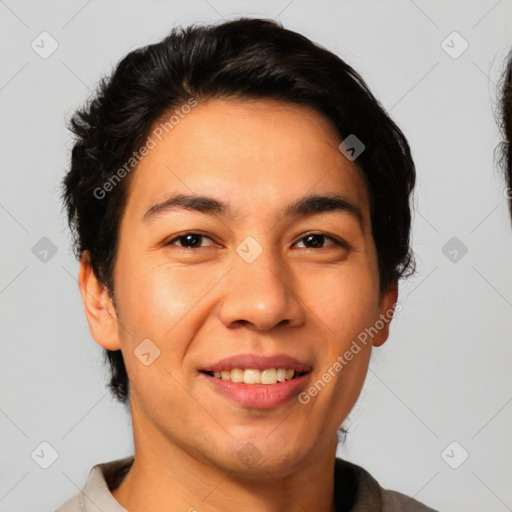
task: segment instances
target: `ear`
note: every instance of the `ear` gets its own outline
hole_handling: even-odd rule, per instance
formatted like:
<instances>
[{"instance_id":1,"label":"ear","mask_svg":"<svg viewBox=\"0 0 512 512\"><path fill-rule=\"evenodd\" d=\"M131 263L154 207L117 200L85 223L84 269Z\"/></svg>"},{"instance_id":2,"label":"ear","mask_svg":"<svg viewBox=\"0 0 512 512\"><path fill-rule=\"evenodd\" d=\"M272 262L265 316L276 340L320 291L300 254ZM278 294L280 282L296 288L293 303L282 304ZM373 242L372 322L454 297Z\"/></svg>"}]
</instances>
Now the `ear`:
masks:
<instances>
[{"instance_id":1,"label":"ear","mask_svg":"<svg viewBox=\"0 0 512 512\"><path fill-rule=\"evenodd\" d=\"M80 269L78 282L86 316L93 339L102 347L109 350L120 350L117 316L111 298L108 294L107 287L99 282L92 268L89 251L84 251L80 261Z\"/></svg>"},{"instance_id":2,"label":"ear","mask_svg":"<svg viewBox=\"0 0 512 512\"><path fill-rule=\"evenodd\" d=\"M387 291L382 294L379 300L379 305L378 309L379 313L379 317L376 321L374 326L378 332L372 339L372 345L379 348L387 339L389 335L389 328L393 315L393 310L394 310L398 295L398 282L394 281L389 287Z\"/></svg>"}]
</instances>

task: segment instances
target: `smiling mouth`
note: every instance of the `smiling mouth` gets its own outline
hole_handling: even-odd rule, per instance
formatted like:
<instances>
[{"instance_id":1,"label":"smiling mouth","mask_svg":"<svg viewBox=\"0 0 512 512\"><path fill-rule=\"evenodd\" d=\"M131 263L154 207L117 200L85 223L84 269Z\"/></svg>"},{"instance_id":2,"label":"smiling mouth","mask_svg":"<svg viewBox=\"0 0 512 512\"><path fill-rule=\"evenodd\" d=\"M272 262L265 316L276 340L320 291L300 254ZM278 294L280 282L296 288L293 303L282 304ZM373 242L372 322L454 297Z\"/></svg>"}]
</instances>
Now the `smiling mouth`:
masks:
<instances>
[{"instance_id":1,"label":"smiling mouth","mask_svg":"<svg viewBox=\"0 0 512 512\"><path fill-rule=\"evenodd\" d=\"M252 385L255 384L274 385L299 378L310 372L307 371L299 372L294 369L280 368L270 368L262 370L251 368L241 369L243 368L235 368L231 370L217 371L207 371L203 370L199 372L217 379Z\"/></svg>"}]
</instances>

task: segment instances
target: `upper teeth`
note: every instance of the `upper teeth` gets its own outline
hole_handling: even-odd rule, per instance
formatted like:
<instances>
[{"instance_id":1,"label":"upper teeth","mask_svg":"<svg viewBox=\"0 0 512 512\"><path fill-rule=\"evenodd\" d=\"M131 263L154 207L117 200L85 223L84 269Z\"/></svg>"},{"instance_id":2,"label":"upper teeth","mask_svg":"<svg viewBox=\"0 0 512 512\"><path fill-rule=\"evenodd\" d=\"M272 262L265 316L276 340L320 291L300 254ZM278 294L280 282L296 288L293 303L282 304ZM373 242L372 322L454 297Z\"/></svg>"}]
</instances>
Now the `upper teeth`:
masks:
<instances>
[{"instance_id":1,"label":"upper teeth","mask_svg":"<svg viewBox=\"0 0 512 512\"><path fill-rule=\"evenodd\" d=\"M243 369L237 368L230 371L215 371L213 375L217 378L221 378L224 380L230 380L234 382L243 382L247 384L274 384L279 381L280 382L293 379L295 373L295 369L273 368L266 369L261 371L257 369Z\"/></svg>"}]
</instances>

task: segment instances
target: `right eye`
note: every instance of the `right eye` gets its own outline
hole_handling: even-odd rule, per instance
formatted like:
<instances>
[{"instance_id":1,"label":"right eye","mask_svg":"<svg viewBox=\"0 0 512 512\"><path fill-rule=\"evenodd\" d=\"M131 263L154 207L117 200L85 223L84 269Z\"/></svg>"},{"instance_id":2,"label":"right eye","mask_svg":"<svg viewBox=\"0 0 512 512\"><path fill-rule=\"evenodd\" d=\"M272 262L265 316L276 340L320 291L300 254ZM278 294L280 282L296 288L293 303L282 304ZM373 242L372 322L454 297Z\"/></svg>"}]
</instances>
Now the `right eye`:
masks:
<instances>
[{"instance_id":1,"label":"right eye","mask_svg":"<svg viewBox=\"0 0 512 512\"><path fill-rule=\"evenodd\" d=\"M201 239L207 239L212 240L211 238L205 235L199 233L193 232L188 232L178 236L174 238L165 244L166 246L171 245L176 245L175 242L178 241L181 245L177 246L184 248L191 249L202 248L199 246L198 248L198 243L200 244Z\"/></svg>"}]
</instances>

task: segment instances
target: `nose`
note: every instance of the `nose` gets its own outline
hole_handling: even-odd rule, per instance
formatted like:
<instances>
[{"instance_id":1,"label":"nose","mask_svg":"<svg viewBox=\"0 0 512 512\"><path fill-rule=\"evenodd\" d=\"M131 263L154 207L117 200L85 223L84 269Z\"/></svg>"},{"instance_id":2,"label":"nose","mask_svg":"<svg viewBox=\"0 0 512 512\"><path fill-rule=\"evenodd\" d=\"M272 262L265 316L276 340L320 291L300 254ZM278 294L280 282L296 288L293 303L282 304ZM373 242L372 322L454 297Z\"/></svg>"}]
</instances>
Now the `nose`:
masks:
<instances>
[{"instance_id":1,"label":"nose","mask_svg":"<svg viewBox=\"0 0 512 512\"><path fill-rule=\"evenodd\" d=\"M305 321L305 307L298 295L297 284L292 272L277 256L266 250L251 264L238 257L235 260L234 267L228 274L224 283L224 296L219 309L219 316L224 325L229 328L239 325L245 325L258 331L269 330L280 325L299 326Z\"/></svg>"}]
</instances>

